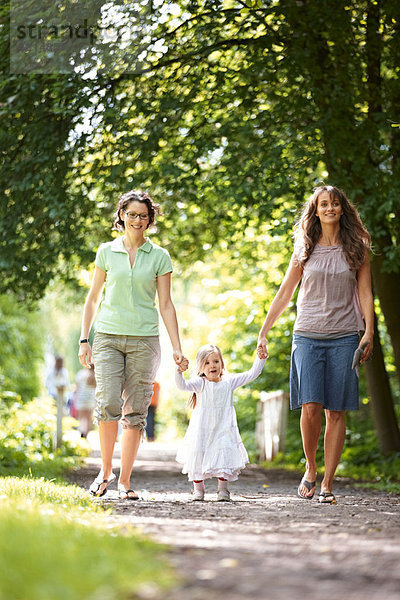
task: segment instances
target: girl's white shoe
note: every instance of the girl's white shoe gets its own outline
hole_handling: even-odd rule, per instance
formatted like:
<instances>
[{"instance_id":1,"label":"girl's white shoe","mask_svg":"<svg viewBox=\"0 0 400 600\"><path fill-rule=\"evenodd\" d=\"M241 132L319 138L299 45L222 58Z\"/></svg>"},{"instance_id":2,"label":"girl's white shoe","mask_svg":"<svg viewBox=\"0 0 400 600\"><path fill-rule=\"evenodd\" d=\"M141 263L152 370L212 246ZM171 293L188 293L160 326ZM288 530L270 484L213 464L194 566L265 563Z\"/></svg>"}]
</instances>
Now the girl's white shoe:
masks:
<instances>
[{"instance_id":1,"label":"girl's white shoe","mask_svg":"<svg viewBox=\"0 0 400 600\"><path fill-rule=\"evenodd\" d=\"M229 490L219 490L217 494L217 501L221 502L222 501L230 501L230 494Z\"/></svg>"},{"instance_id":2,"label":"girl's white shoe","mask_svg":"<svg viewBox=\"0 0 400 600\"><path fill-rule=\"evenodd\" d=\"M193 502L194 501L203 501L204 499L204 491L193 489L191 498Z\"/></svg>"}]
</instances>

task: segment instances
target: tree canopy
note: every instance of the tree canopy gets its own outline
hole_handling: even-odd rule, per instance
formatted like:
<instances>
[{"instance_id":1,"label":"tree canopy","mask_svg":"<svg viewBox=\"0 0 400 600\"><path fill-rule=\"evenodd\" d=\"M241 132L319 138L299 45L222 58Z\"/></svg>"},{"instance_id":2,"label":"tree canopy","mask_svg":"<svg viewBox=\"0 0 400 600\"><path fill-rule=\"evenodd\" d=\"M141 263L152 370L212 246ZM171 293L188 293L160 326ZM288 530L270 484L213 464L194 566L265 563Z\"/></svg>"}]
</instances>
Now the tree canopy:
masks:
<instances>
[{"instance_id":1,"label":"tree canopy","mask_svg":"<svg viewBox=\"0 0 400 600\"><path fill-rule=\"evenodd\" d=\"M109 55L119 52L120 64L92 78L81 74L7 75L4 57L1 87L3 129L1 142L3 162L2 268L7 276L2 285L18 288L24 281L25 293L40 294L59 265L58 254L64 258L63 265L89 260L87 234L99 233L98 223L110 212L118 194L132 186L146 187L162 200L168 217L162 227L163 241L178 249L182 263L201 256L204 250L244 228L249 210L264 222L285 199L289 221L314 184L324 178L343 187L357 203L383 257L382 269L397 274L399 266L398 233L399 190L398 161L400 129L394 127L399 111L399 25L395 2L320 2L283 0L267 2L224 1L157 3L144 7L141 24L147 26L149 35L139 41L142 59L138 61L135 36L122 52L117 42L108 46ZM118 7L136 23L139 13L127 2L114 2ZM3 35L3 51L9 40Z\"/></svg>"}]
</instances>

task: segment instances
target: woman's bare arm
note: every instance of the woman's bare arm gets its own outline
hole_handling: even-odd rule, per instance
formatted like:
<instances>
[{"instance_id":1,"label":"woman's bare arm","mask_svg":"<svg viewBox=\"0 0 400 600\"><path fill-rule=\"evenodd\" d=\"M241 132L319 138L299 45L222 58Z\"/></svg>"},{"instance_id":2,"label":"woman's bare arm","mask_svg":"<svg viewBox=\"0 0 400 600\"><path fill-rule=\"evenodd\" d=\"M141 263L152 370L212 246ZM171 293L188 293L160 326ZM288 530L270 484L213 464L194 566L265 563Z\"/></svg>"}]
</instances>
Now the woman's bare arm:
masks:
<instances>
[{"instance_id":1,"label":"woman's bare arm","mask_svg":"<svg viewBox=\"0 0 400 600\"><path fill-rule=\"evenodd\" d=\"M362 363L366 361L371 356L373 348L374 324L374 305L371 282L370 265L370 261L368 253L366 253L366 257L357 274L358 286L358 292L360 304L366 327L365 332L360 342L360 346L367 341L368 344L363 353L361 360Z\"/></svg>"},{"instance_id":2,"label":"woman's bare arm","mask_svg":"<svg viewBox=\"0 0 400 600\"><path fill-rule=\"evenodd\" d=\"M159 309L168 333L171 343L173 351L173 356L176 363L179 367L180 372L188 369L188 360L183 355L181 347L176 311L171 296L171 273L168 273L157 278L157 290L159 302Z\"/></svg>"},{"instance_id":3,"label":"woman's bare arm","mask_svg":"<svg viewBox=\"0 0 400 600\"><path fill-rule=\"evenodd\" d=\"M268 357L266 336L276 321L287 307L302 276L303 271L301 267L296 266L294 256L292 256L290 263L284 278L280 287L272 302L259 334L257 348L257 353L260 359Z\"/></svg>"},{"instance_id":4,"label":"woman's bare arm","mask_svg":"<svg viewBox=\"0 0 400 600\"><path fill-rule=\"evenodd\" d=\"M86 299L83 312L81 332L81 339L88 339L101 297L106 278L106 274L103 270L96 266L95 267L94 274L89 292ZM91 350L89 342L88 343L80 344L79 355L79 359L83 367L89 367L91 363Z\"/></svg>"}]
</instances>

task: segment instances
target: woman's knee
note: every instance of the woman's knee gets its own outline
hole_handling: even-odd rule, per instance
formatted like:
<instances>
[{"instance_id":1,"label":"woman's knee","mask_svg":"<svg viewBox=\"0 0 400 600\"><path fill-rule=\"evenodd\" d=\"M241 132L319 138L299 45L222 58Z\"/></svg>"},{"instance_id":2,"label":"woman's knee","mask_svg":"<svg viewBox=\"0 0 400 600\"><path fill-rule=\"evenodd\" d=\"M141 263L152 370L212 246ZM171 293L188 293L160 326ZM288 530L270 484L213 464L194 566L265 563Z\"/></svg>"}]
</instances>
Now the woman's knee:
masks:
<instances>
[{"instance_id":1,"label":"woman's knee","mask_svg":"<svg viewBox=\"0 0 400 600\"><path fill-rule=\"evenodd\" d=\"M313 420L320 418L321 418L322 410L322 405L318 403L314 402L310 402L302 405L302 418Z\"/></svg>"},{"instance_id":2,"label":"woman's knee","mask_svg":"<svg viewBox=\"0 0 400 600\"><path fill-rule=\"evenodd\" d=\"M325 416L327 424L333 424L344 423L345 421L345 411L339 411L325 410Z\"/></svg>"},{"instance_id":3,"label":"woman's knee","mask_svg":"<svg viewBox=\"0 0 400 600\"><path fill-rule=\"evenodd\" d=\"M95 417L97 422L102 421L108 421L119 420L122 415L122 401L121 396L113 398L109 396L98 401L95 410Z\"/></svg>"}]
</instances>

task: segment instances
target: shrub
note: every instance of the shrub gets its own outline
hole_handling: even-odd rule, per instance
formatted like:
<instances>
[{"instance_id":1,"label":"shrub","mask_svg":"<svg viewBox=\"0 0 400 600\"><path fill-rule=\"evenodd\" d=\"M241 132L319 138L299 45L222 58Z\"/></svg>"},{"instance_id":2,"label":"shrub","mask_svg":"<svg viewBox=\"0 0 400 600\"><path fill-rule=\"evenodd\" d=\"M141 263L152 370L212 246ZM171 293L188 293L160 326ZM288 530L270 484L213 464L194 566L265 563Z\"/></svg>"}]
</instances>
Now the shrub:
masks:
<instances>
[{"instance_id":1,"label":"shrub","mask_svg":"<svg viewBox=\"0 0 400 600\"><path fill-rule=\"evenodd\" d=\"M39 369L39 364L43 357L43 329L40 325L40 318L37 312L26 310L11 293L6 295L0 295L0 346L2 350L0 354L0 388L12 391L20 395L23 400L27 401L38 395L40 386Z\"/></svg>"},{"instance_id":2,"label":"shrub","mask_svg":"<svg viewBox=\"0 0 400 600\"><path fill-rule=\"evenodd\" d=\"M17 474L32 473L36 475L59 476L68 468L76 465L80 458L88 454L89 448L85 442L77 438L76 442L64 439L62 447L53 452L53 439L56 429L55 407L52 399L48 398L35 399L24 405L17 394L10 392L2 392L0 396L0 474L12 473ZM73 420L67 417L64 421L65 431L73 426Z\"/></svg>"}]
</instances>

